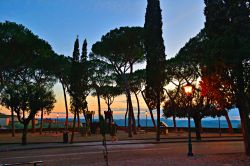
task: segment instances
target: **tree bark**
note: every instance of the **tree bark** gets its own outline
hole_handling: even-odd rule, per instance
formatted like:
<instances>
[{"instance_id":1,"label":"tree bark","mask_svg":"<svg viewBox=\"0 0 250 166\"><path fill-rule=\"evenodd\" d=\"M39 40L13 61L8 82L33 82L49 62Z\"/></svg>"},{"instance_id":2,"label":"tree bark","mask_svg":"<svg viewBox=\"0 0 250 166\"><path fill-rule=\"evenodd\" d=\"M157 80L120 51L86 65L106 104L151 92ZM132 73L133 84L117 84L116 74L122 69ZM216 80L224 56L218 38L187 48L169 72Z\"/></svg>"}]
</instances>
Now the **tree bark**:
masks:
<instances>
[{"instance_id":1,"label":"tree bark","mask_svg":"<svg viewBox=\"0 0 250 166\"><path fill-rule=\"evenodd\" d=\"M27 139L28 125L30 123L23 123L24 126L22 136L22 145L27 145Z\"/></svg>"},{"instance_id":2,"label":"tree bark","mask_svg":"<svg viewBox=\"0 0 250 166\"><path fill-rule=\"evenodd\" d=\"M132 137L132 116L133 108L131 98L130 92L131 91L127 90L127 96L128 100L127 98L129 105L128 120L128 137Z\"/></svg>"},{"instance_id":3,"label":"tree bark","mask_svg":"<svg viewBox=\"0 0 250 166\"><path fill-rule=\"evenodd\" d=\"M15 109L11 108L11 115L12 129L12 137L15 137L15 128L14 115L14 110Z\"/></svg>"},{"instance_id":4,"label":"tree bark","mask_svg":"<svg viewBox=\"0 0 250 166\"><path fill-rule=\"evenodd\" d=\"M129 105L127 101L127 107L125 115L125 127L127 127L127 116L129 108Z\"/></svg>"},{"instance_id":5,"label":"tree bark","mask_svg":"<svg viewBox=\"0 0 250 166\"><path fill-rule=\"evenodd\" d=\"M144 95L142 91L141 93L143 98L149 110L151 118L153 124L155 129L157 128L156 125L155 121L152 110L151 109L148 104Z\"/></svg>"},{"instance_id":6,"label":"tree bark","mask_svg":"<svg viewBox=\"0 0 250 166\"><path fill-rule=\"evenodd\" d=\"M237 66L236 70L237 70L236 76L237 80L237 86L236 84L237 89L236 96L236 104L239 110L241 119L242 129L243 134L244 138L245 151L246 155L250 156L250 120L249 115L250 117L249 106L249 100L246 95L244 90L245 90L244 74L243 76L244 71L243 66L241 61Z\"/></svg>"},{"instance_id":7,"label":"tree bark","mask_svg":"<svg viewBox=\"0 0 250 166\"><path fill-rule=\"evenodd\" d=\"M42 108L41 111L41 117L40 122L41 120L40 127L40 136L42 134L43 126L43 120L44 112Z\"/></svg>"},{"instance_id":8,"label":"tree bark","mask_svg":"<svg viewBox=\"0 0 250 166\"><path fill-rule=\"evenodd\" d=\"M71 139L70 143L73 144L74 140L75 127L76 123L76 118L78 110L77 107L74 114L73 125L72 130Z\"/></svg>"},{"instance_id":9,"label":"tree bark","mask_svg":"<svg viewBox=\"0 0 250 166\"><path fill-rule=\"evenodd\" d=\"M32 122L32 133L35 133L36 132L35 125L35 117L33 117Z\"/></svg>"},{"instance_id":10,"label":"tree bark","mask_svg":"<svg viewBox=\"0 0 250 166\"><path fill-rule=\"evenodd\" d=\"M132 112L132 122L133 134L136 135L137 133L136 122L133 110Z\"/></svg>"},{"instance_id":11,"label":"tree bark","mask_svg":"<svg viewBox=\"0 0 250 166\"><path fill-rule=\"evenodd\" d=\"M173 114L173 123L175 131L177 131L176 118L175 114L174 116Z\"/></svg>"},{"instance_id":12,"label":"tree bark","mask_svg":"<svg viewBox=\"0 0 250 166\"><path fill-rule=\"evenodd\" d=\"M193 117L195 125L196 135L196 140L200 141L201 139L201 119L197 117Z\"/></svg>"},{"instance_id":13,"label":"tree bark","mask_svg":"<svg viewBox=\"0 0 250 166\"><path fill-rule=\"evenodd\" d=\"M64 95L64 99L66 112L66 118L65 125L65 129L68 130L68 107L67 103L66 92L64 84L62 82L61 80L61 82L62 86Z\"/></svg>"},{"instance_id":14,"label":"tree bark","mask_svg":"<svg viewBox=\"0 0 250 166\"><path fill-rule=\"evenodd\" d=\"M78 119L77 123L78 121L77 125L78 131L80 130L80 114L78 110L77 115L77 121Z\"/></svg>"},{"instance_id":15,"label":"tree bark","mask_svg":"<svg viewBox=\"0 0 250 166\"><path fill-rule=\"evenodd\" d=\"M101 114L101 106L100 99L100 95L98 91L95 92L97 92L98 106L98 114L99 120L100 122Z\"/></svg>"},{"instance_id":16,"label":"tree bark","mask_svg":"<svg viewBox=\"0 0 250 166\"><path fill-rule=\"evenodd\" d=\"M136 93L134 93L137 101L138 112L137 116L137 120L138 126L137 124L138 128L142 127L140 125L140 106L138 96Z\"/></svg>"},{"instance_id":17,"label":"tree bark","mask_svg":"<svg viewBox=\"0 0 250 166\"><path fill-rule=\"evenodd\" d=\"M156 137L156 141L160 141L160 103L161 105L160 98L160 91L158 91L157 94L157 132L155 133L157 133Z\"/></svg>"},{"instance_id":18,"label":"tree bark","mask_svg":"<svg viewBox=\"0 0 250 166\"><path fill-rule=\"evenodd\" d=\"M244 101L239 102L238 108L240 113L242 129L242 131L244 139L245 151L246 155L250 156L250 126L249 111L249 107L247 106L247 102L249 102L243 99L245 98L240 99Z\"/></svg>"},{"instance_id":19,"label":"tree bark","mask_svg":"<svg viewBox=\"0 0 250 166\"><path fill-rule=\"evenodd\" d=\"M229 117L227 113L225 116L228 126L228 132L231 134L233 134L233 130L231 122Z\"/></svg>"}]
</instances>

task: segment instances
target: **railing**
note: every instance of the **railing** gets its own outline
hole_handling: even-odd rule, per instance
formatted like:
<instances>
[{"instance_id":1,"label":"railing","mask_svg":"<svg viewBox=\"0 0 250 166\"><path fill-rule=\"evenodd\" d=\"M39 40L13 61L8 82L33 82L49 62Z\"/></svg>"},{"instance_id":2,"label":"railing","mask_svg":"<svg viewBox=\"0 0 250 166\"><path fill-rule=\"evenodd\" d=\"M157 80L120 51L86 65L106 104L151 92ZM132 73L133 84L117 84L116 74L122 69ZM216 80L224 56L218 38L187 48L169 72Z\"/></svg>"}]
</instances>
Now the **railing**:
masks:
<instances>
[{"instance_id":1,"label":"railing","mask_svg":"<svg viewBox=\"0 0 250 166\"><path fill-rule=\"evenodd\" d=\"M0 166L10 166L23 165L32 165L37 166L42 163L44 162L42 161L31 161L33 162L21 163L7 164L0 164Z\"/></svg>"}]
</instances>

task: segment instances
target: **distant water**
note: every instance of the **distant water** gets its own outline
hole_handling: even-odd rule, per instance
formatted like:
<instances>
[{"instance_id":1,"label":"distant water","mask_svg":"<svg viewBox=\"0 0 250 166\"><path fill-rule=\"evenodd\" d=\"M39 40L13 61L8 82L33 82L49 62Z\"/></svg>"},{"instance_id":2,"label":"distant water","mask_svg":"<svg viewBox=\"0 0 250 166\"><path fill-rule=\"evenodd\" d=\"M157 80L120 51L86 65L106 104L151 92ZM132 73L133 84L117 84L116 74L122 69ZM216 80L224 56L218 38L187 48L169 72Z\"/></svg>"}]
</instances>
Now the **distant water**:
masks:
<instances>
[{"instance_id":1,"label":"distant water","mask_svg":"<svg viewBox=\"0 0 250 166\"><path fill-rule=\"evenodd\" d=\"M216 119L212 120L202 120L202 127L207 128L218 128L219 126L219 121ZM177 126L178 127L187 127L188 125L188 121L186 120L176 120ZM125 126L125 120L123 119L114 119L115 123L119 126ZM162 118L161 121L165 122L169 127L173 127L173 121L169 119L166 119ZM232 126L234 128L238 128L240 124L240 121L238 120L231 120ZM228 128L227 121L225 120L220 120L221 126L221 128ZM141 119L140 121L140 125L142 126L146 126L146 119ZM153 127L153 124L150 118L149 120L148 118L147 122L147 126L149 127ZM61 122L65 121L65 118L59 118L60 123ZM193 120L191 120L191 127L193 127L195 126ZM81 119L81 122L83 123L86 121L83 119ZM69 118L69 121L73 121L73 119L71 118ZM94 119L94 121L97 121L97 119ZM128 125L128 120L127 123ZM136 123L137 125L137 122Z\"/></svg>"}]
</instances>

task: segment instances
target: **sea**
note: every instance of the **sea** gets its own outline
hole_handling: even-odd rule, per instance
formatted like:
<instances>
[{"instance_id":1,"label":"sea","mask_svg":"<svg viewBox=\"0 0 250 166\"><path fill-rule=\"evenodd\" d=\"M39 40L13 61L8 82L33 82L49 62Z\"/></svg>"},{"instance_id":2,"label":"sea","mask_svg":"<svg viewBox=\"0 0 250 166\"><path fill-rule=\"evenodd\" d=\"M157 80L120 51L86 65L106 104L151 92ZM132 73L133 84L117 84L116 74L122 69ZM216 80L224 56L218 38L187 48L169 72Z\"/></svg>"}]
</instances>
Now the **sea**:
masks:
<instances>
[{"instance_id":1,"label":"sea","mask_svg":"<svg viewBox=\"0 0 250 166\"><path fill-rule=\"evenodd\" d=\"M228 128L227 121L223 119L211 119L207 120L202 120L202 127L205 128L219 128L219 124L220 122L221 128ZM153 124L151 119L140 119L140 125L146 127L153 127ZM188 125L188 120L186 119L177 119L176 121L177 127L187 127ZM161 118L161 121L166 123L169 127L173 127L173 121L170 119ZM114 119L115 123L119 126L125 126L125 120L123 119ZM240 120L231 120L232 126L234 128L239 128L240 126ZM61 122L65 122L65 118L59 118L58 121ZM191 120L191 127L194 127L195 125L193 120ZM69 122L73 122L73 118L69 118ZM81 119L81 123L85 123L85 119ZM96 122L99 120L95 119L94 118L94 122ZM51 118L53 119L51 120L57 120L55 119ZM137 125L137 121L136 119L136 123ZM128 125L128 120L127 123Z\"/></svg>"}]
</instances>

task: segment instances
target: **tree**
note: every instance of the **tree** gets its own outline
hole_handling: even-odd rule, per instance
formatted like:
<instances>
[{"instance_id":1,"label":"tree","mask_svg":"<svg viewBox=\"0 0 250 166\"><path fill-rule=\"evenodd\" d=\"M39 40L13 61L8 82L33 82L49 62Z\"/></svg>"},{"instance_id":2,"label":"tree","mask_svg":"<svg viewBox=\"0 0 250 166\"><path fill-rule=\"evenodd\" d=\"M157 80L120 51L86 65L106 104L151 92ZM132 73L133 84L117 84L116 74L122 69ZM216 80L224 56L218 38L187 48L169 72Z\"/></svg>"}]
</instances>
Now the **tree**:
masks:
<instances>
[{"instance_id":1,"label":"tree","mask_svg":"<svg viewBox=\"0 0 250 166\"><path fill-rule=\"evenodd\" d=\"M205 46L207 42L207 37L206 33L203 28L196 36L192 38L187 42L183 48L181 48L176 57L167 60L166 71L166 81L176 88L171 93L166 90L167 96L171 105L174 101L182 86L187 83L196 81L196 84L200 86L201 95L204 97L209 98L210 102L216 105L217 111L225 112L225 116L229 127L229 132L232 133L232 126L227 112L235 106L234 91L233 84L228 79L227 73L227 69L224 64L220 62L216 62L215 67L214 73L209 74L204 64L203 60L206 55ZM200 83L196 80L201 79ZM173 114L173 120L175 115Z\"/></svg>"},{"instance_id":2,"label":"tree","mask_svg":"<svg viewBox=\"0 0 250 166\"><path fill-rule=\"evenodd\" d=\"M188 117L188 113L194 120L196 131L196 138L197 140L201 140L201 128L202 128L201 124L201 120L205 117L209 117L224 116L227 114L227 110L216 107L214 101L209 98L209 96L205 96L203 95L205 94L201 93L201 89L196 87L193 85L195 89L192 98L193 98L190 107L188 103L189 100L182 87L181 90L175 89L167 93L175 95L175 98L173 99L166 100L163 111L164 113L164 117L168 118L174 115L180 118L184 118Z\"/></svg>"},{"instance_id":3,"label":"tree","mask_svg":"<svg viewBox=\"0 0 250 166\"><path fill-rule=\"evenodd\" d=\"M206 5L204 13L206 18L205 26L205 30L208 38L205 63L208 69L212 69L210 71L211 73L215 63L221 60L227 67L230 74L228 78L234 82L235 88L236 105L239 110L240 114L244 138L245 148L246 155L250 155L250 131L249 108L249 99L250 101L249 92L249 73L248 73L250 54L249 50L250 44L250 23L249 12L250 14L249 0L233 0L235 1L227 0L228 1L221 0L217 0L213 1L205 0L205 5Z\"/></svg>"},{"instance_id":4,"label":"tree","mask_svg":"<svg viewBox=\"0 0 250 166\"><path fill-rule=\"evenodd\" d=\"M87 106L87 102L86 100L88 95L90 91L90 62L88 61L87 52L87 40L85 39L82 46L82 53L80 59L80 72L80 96L79 96L81 100L80 105L80 111L82 111L84 115L85 118L87 116L85 115L86 109L88 110ZM78 128L79 126L80 118L78 118Z\"/></svg>"},{"instance_id":5,"label":"tree","mask_svg":"<svg viewBox=\"0 0 250 166\"><path fill-rule=\"evenodd\" d=\"M73 143L74 135L75 130L76 116L79 115L80 97L79 93L80 87L80 74L79 70L80 68L79 61L80 55L79 46L79 42L78 35L76 41L75 39L73 54L71 68L70 73L70 77L69 81L70 81L69 89L69 93L71 97L71 108L73 108L74 117L73 121L73 125L71 139L71 143Z\"/></svg>"},{"instance_id":6,"label":"tree","mask_svg":"<svg viewBox=\"0 0 250 166\"><path fill-rule=\"evenodd\" d=\"M56 101L54 93L51 88L53 87L47 87L42 89L41 98L41 103L40 107L41 105L40 111L41 109L41 117L40 122L41 120L40 127L40 134L42 134L43 124L43 119L44 113L49 114L50 114L54 107L54 105L56 102Z\"/></svg>"},{"instance_id":7,"label":"tree","mask_svg":"<svg viewBox=\"0 0 250 166\"><path fill-rule=\"evenodd\" d=\"M71 143L73 143L74 137L76 118L77 115L78 117L78 128L80 125L79 121L80 119L80 115L79 117L80 110L84 111L87 106L86 98L87 98L89 86L88 88L88 67L86 54L83 52L81 57L80 58L79 45L79 41L78 36L74 44L74 48L72 61L69 80L69 86L68 91L71 97L71 108L73 109L74 115L73 126L71 138ZM83 45L85 47L85 46L87 42L85 41ZM86 49L86 48L83 48L83 50Z\"/></svg>"},{"instance_id":8,"label":"tree","mask_svg":"<svg viewBox=\"0 0 250 166\"><path fill-rule=\"evenodd\" d=\"M160 109L161 101L163 93L164 78L165 62L165 48L163 39L162 34L162 18L161 14L160 1L158 0L148 0L148 3L146 12L144 28L145 32L145 48L147 64L146 69L146 97L149 98L153 98L152 101L155 101L157 110L157 135L156 140L160 142Z\"/></svg>"},{"instance_id":9,"label":"tree","mask_svg":"<svg viewBox=\"0 0 250 166\"><path fill-rule=\"evenodd\" d=\"M14 111L17 115L18 119L24 126L22 140L22 144L27 144L27 128L30 121L34 118L40 107L41 101L42 92L42 88L54 83L54 78L48 74L47 69L48 64L46 63L46 59L55 55L51 47L48 43L32 33L32 32L23 26L15 23L9 22L0 23L0 56L1 62L0 66L1 76L1 87L8 89L9 84L14 88L16 95L16 100L18 104Z\"/></svg>"},{"instance_id":10,"label":"tree","mask_svg":"<svg viewBox=\"0 0 250 166\"><path fill-rule=\"evenodd\" d=\"M14 115L14 110L18 108L19 104L18 106L18 101L16 89L15 85L10 84L9 86L4 89L3 90L1 93L1 104L5 106L7 108L11 110L11 116L12 132L12 137L15 137L15 132Z\"/></svg>"},{"instance_id":11,"label":"tree","mask_svg":"<svg viewBox=\"0 0 250 166\"><path fill-rule=\"evenodd\" d=\"M120 27L122 28L112 30L108 33L102 37L101 41L95 43L92 47L92 51L97 58L101 59L112 66L113 71L117 74L120 79L123 80L124 85L129 106L129 118L128 133L129 137L132 137L132 118L134 114L133 109L131 98L130 76L133 72L133 65L142 62L144 59L144 50L143 33L143 29L139 27ZM133 130L136 135L136 125L134 119L133 123L134 125Z\"/></svg>"},{"instance_id":12,"label":"tree","mask_svg":"<svg viewBox=\"0 0 250 166\"><path fill-rule=\"evenodd\" d=\"M131 90L134 94L136 98L138 110L137 119L138 124L138 128L140 128L140 104L138 94L142 92L142 90L145 85L145 70L137 70L132 74L131 79Z\"/></svg>"},{"instance_id":13,"label":"tree","mask_svg":"<svg viewBox=\"0 0 250 166\"><path fill-rule=\"evenodd\" d=\"M112 112L111 111L111 105L113 104L115 97L119 96L119 94L120 96L122 92L120 88L121 87L117 87L110 85L109 86L107 85L103 87L102 86L101 93L100 92L101 96L104 100L108 107L108 111Z\"/></svg>"},{"instance_id":14,"label":"tree","mask_svg":"<svg viewBox=\"0 0 250 166\"><path fill-rule=\"evenodd\" d=\"M65 108L66 116L65 125L65 129L68 130L68 118L69 116L67 98L67 92L69 89L69 85L70 81L69 80L72 60L68 57L66 57L63 55L56 55L58 56L53 56L53 58L49 58L48 61L49 64L55 64L50 66L51 67L50 70L53 75L58 79L62 86L64 98Z\"/></svg>"},{"instance_id":15,"label":"tree","mask_svg":"<svg viewBox=\"0 0 250 166\"><path fill-rule=\"evenodd\" d=\"M101 108L100 95L102 88L103 87L107 85L111 84L110 75L112 74L112 70L109 64L99 59L95 58L93 54L90 54L90 62L89 60L90 68L90 82L92 89L94 89L95 92L92 93L93 96L97 96L98 106L98 114L99 120L100 122L101 112Z\"/></svg>"}]
</instances>

